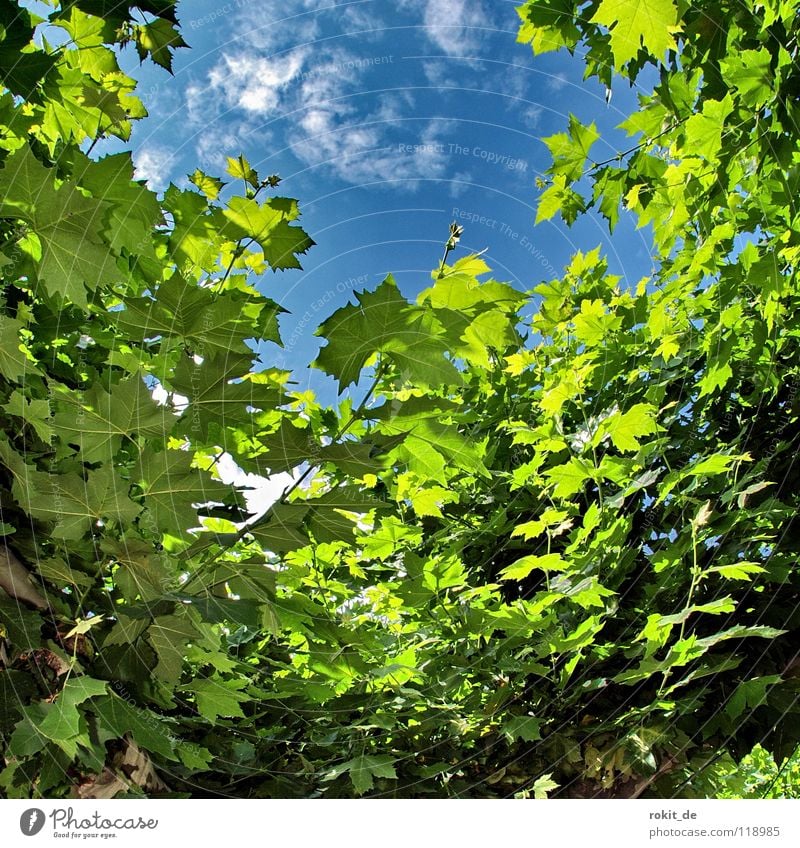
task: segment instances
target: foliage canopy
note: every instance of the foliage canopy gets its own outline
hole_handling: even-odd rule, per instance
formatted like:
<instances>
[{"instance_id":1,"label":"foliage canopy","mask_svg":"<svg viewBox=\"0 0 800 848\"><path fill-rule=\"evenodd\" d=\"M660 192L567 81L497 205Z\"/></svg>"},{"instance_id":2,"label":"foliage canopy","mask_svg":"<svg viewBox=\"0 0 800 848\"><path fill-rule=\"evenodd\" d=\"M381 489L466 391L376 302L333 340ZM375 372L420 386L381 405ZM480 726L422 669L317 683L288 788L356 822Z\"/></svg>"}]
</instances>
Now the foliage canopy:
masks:
<instances>
[{"instance_id":1,"label":"foliage canopy","mask_svg":"<svg viewBox=\"0 0 800 848\"><path fill-rule=\"evenodd\" d=\"M127 44L167 69L181 40L172 2L124 4L70 0L41 19L12 2L0 3L0 270L4 281L0 319L0 502L5 555L0 556L0 792L10 797L139 794L276 796L707 795L757 740L780 759L798 744L798 399L797 262L800 253L798 3L791 1L533 0L520 7L520 39L538 52L581 49L587 73L611 87L645 76L655 84L624 124L634 146L608 162L592 161L597 129L572 116L565 131L546 140L553 162L541 186L537 220L599 212L613 229L624 210L652 233L654 272L632 289L622 288L597 248L576 253L563 276L524 293L496 280L478 255L443 262L414 303L403 297L391 277L323 322L317 369L363 391L363 401L327 409L275 367L253 367L252 339L278 340L279 306L252 286L251 276L295 267L313 242L299 226L297 201L273 195L279 179L259 176L243 157L229 159L230 184L196 170L191 191L171 185L161 198L134 179L130 155L90 156L98 138L127 136L145 111L115 57ZM219 480L218 463L226 453L247 473L293 472L296 480L264 515L248 517L242 491Z\"/></svg>"}]
</instances>

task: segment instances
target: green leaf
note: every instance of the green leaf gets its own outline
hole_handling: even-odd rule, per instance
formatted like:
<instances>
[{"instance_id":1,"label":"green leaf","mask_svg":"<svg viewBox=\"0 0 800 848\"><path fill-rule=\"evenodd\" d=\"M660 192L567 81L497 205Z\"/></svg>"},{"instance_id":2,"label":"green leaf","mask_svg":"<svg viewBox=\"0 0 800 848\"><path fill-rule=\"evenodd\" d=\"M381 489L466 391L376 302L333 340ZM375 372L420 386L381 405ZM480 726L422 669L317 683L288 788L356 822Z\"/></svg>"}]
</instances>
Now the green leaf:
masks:
<instances>
[{"instance_id":1,"label":"green leaf","mask_svg":"<svg viewBox=\"0 0 800 848\"><path fill-rule=\"evenodd\" d=\"M572 48L580 39L581 33L577 26L573 13L573 3L568 0L558 0L554 3L542 3L537 0L530 0L516 9L522 21L518 36L518 41L531 44L534 53L539 54L565 47Z\"/></svg>"},{"instance_id":2,"label":"green leaf","mask_svg":"<svg viewBox=\"0 0 800 848\"><path fill-rule=\"evenodd\" d=\"M105 617L101 615L96 615L81 619L77 619L75 625L68 630L64 637L66 639L85 634L90 632L92 628L100 624L104 621Z\"/></svg>"},{"instance_id":3,"label":"green leaf","mask_svg":"<svg viewBox=\"0 0 800 848\"><path fill-rule=\"evenodd\" d=\"M719 574L722 578L751 581L755 575L766 572L765 568L753 562L745 562L743 561L728 565L712 566L704 571L701 577L705 577L710 574Z\"/></svg>"},{"instance_id":4,"label":"green leaf","mask_svg":"<svg viewBox=\"0 0 800 848\"><path fill-rule=\"evenodd\" d=\"M715 357L710 360L706 371L698 384L700 388L699 398L713 393L724 388L733 376L733 371L727 357Z\"/></svg>"},{"instance_id":5,"label":"green leaf","mask_svg":"<svg viewBox=\"0 0 800 848\"><path fill-rule=\"evenodd\" d=\"M210 594L199 596L192 596L181 594L175 594L174 599L183 604L189 604L198 611L204 622L211 624L220 624L240 626L256 629L261 623L264 617L263 604L244 599L220 598ZM196 630L195 639L200 638L200 633Z\"/></svg>"},{"instance_id":6,"label":"green leaf","mask_svg":"<svg viewBox=\"0 0 800 848\"><path fill-rule=\"evenodd\" d=\"M573 319L575 338L589 346L593 346L603 341L605 337L618 328L621 322L620 318L611 313L606 312L605 304L599 299L593 300L583 299L580 311Z\"/></svg>"},{"instance_id":7,"label":"green leaf","mask_svg":"<svg viewBox=\"0 0 800 848\"><path fill-rule=\"evenodd\" d=\"M194 505L223 500L229 489L192 465L193 455L185 451L165 450L158 452L148 449L143 452L132 474L132 480L139 484L145 497L144 502L159 530L178 537L184 536L189 529L198 526L197 509Z\"/></svg>"},{"instance_id":8,"label":"green leaf","mask_svg":"<svg viewBox=\"0 0 800 848\"><path fill-rule=\"evenodd\" d=\"M16 382L23 382L26 377L40 372L34 362L30 360L21 349L20 332L23 326L20 321L0 315L0 374L8 380Z\"/></svg>"},{"instance_id":9,"label":"green leaf","mask_svg":"<svg viewBox=\"0 0 800 848\"><path fill-rule=\"evenodd\" d=\"M169 407L157 405L140 376L135 375L111 387L109 392L99 383L95 383L84 393L65 393L58 397L58 410L53 419L53 431L66 443L77 446L84 462L111 461L125 439L137 434L150 438L162 438L174 425L174 416Z\"/></svg>"},{"instance_id":10,"label":"green leaf","mask_svg":"<svg viewBox=\"0 0 800 848\"><path fill-rule=\"evenodd\" d=\"M336 767L325 779L331 779L348 772L355 791L358 795L362 795L374 787L374 778L396 779L397 775L393 765L394 759L387 755L370 755L362 754Z\"/></svg>"},{"instance_id":11,"label":"green leaf","mask_svg":"<svg viewBox=\"0 0 800 848\"><path fill-rule=\"evenodd\" d=\"M273 270L302 268L297 256L305 253L315 244L302 229L289 223L296 215L292 206L292 212L287 214L287 204L283 198L275 198L265 201L261 206L252 198L233 197L224 211L228 224L225 229L226 234L235 239L250 239L259 244L265 260Z\"/></svg>"},{"instance_id":12,"label":"green leaf","mask_svg":"<svg viewBox=\"0 0 800 848\"><path fill-rule=\"evenodd\" d=\"M137 745L142 748L170 760L177 760L173 742L173 728L169 720L153 712L138 702L120 686L119 694L113 693L106 697L93 701L92 710L96 715L101 726L110 739L119 739L129 732Z\"/></svg>"},{"instance_id":13,"label":"green leaf","mask_svg":"<svg viewBox=\"0 0 800 848\"><path fill-rule=\"evenodd\" d=\"M331 462L344 473L358 479L367 474L376 473L388 463L384 452L393 446L390 442L385 446L377 442L346 440L320 448L315 454L320 462Z\"/></svg>"},{"instance_id":14,"label":"green leaf","mask_svg":"<svg viewBox=\"0 0 800 848\"><path fill-rule=\"evenodd\" d=\"M249 422L252 414L248 409L271 410L284 400L282 393L268 375L250 374L252 359L246 354L215 354L199 362L186 356L181 358L173 376L169 379L173 389L188 398L189 406L180 423L189 438L208 439L210 425L216 424L223 428Z\"/></svg>"},{"instance_id":15,"label":"green leaf","mask_svg":"<svg viewBox=\"0 0 800 848\"><path fill-rule=\"evenodd\" d=\"M30 425L41 440L49 444L54 432L52 425L50 401L42 399L28 399L21 390L15 390L10 396L8 402L1 407L11 415L21 418L25 424ZM0 370L8 377L3 368L3 362L0 360ZM0 341L0 352L2 349L2 341ZM0 327L3 320L0 316ZM0 338L3 333L0 328Z\"/></svg>"},{"instance_id":16,"label":"green leaf","mask_svg":"<svg viewBox=\"0 0 800 848\"><path fill-rule=\"evenodd\" d=\"M467 438L452 421L454 410L447 402L433 397L412 398L402 403L395 402L372 414L381 420L379 428L382 434L399 440L397 446L388 455L396 460L408 464L409 470L415 473L420 481L431 480L447 485L446 465L488 478L489 474L482 462L484 447L474 439Z\"/></svg>"},{"instance_id":17,"label":"green leaf","mask_svg":"<svg viewBox=\"0 0 800 848\"><path fill-rule=\"evenodd\" d=\"M616 68L619 69L638 54L642 46L657 59L663 59L667 50L675 49L677 45L674 36L677 30L678 12L673 0L601 0L591 21L602 24L610 30L610 42Z\"/></svg>"},{"instance_id":18,"label":"green leaf","mask_svg":"<svg viewBox=\"0 0 800 848\"><path fill-rule=\"evenodd\" d=\"M16 217L29 223L41 246L41 256L37 257L39 276L50 296L59 301L67 299L82 307L87 305L86 284L93 290L113 281L116 271L116 260L100 234L104 231L108 203L84 196L74 183L68 182L55 189L53 171L44 167L34 156L29 147L25 147L7 159L0 175L0 215Z\"/></svg>"},{"instance_id":19,"label":"green leaf","mask_svg":"<svg viewBox=\"0 0 800 848\"><path fill-rule=\"evenodd\" d=\"M243 179L254 188L259 188L259 183L258 176L244 155L240 154L237 158L227 157L227 173L234 178Z\"/></svg>"},{"instance_id":20,"label":"green leaf","mask_svg":"<svg viewBox=\"0 0 800 848\"><path fill-rule=\"evenodd\" d=\"M50 533L57 539L73 540L81 538L96 522L114 521L124 524L133 520L142 509L128 498L128 486L111 466L107 465L96 471L88 471L85 480L76 474L51 474L35 471L14 482L13 491L17 500L25 511L34 518L56 523Z\"/></svg>"},{"instance_id":21,"label":"green leaf","mask_svg":"<svg viewBox=\"0 0 800 848\"><path fill-rule=\"evenodd\" d=\"M163 215L155 194L140 183L134 180L134 167L129 151L103 157L99 160L81 159L76 163L75 178L80 186L89 190L94 197L108 204L106 236L112 249L118 254L124 251L131 255L155 258L153 228L163 223Z\"/></svg>"},{"instance_id":22,"label":"green leaf","mask_svg":"<svg viewBox=\"0 0 800 848\"><path fill-rule=\"evenodd\" d=\"M538 519L518 525L512 532L511 536L523 536L527 541L540 535L551 528L555 528L552 532L552 536L557 536L564 532L572 526L572 520L568 518L568 511L560 510L549 507L543 511Z\"/></svg>"},{"instance_id":23,"label":"green leaf","mask_svg":"<svg viewBox=\"0 0 800 848\"><path fill-rule=\"evenodd\" d=\"M554 176L551 185L543 191L538 201L535 222L537 224L555 217L556 213L560 213L567 224L572 224L575 220L578 213L585 210L585 204L582 198L572 189L567 186L567 180L565 175L561 173Z\"/></svg>"},{"instance_id":24,"label":"green leaf","mask_svg":"<svg viewBox=\"0 0 800 848\"><path fill-rule=\"evenodd\" d=\"M139 598L146 602L153 601L161 597L171 582L163 560L155 553L153 544L135 539L116 540L105 539L101 546L104 552L117 563L118 567L114 574L114 582L127 600L133 602Z\"/></svg>"},{"instance_id":25,"label":"green leaf","mask_svg":"<svg viewBox=\"0 0 800 848\"><path fill-rule=\"evenodd\" d=\"M592 479L591 470L587 463L573 456L567 463L547 470L545 474L549 479L551 483L555 483L553 492L557 497L568 498L580 491L588 479Z\"/></svg>"},{"instance_id":26,"label":"green leaf","mask_svg":"<svg viewBox=\"0 0 800 848\"><path fill-rule=\"evenodd\" d=\"M182 38L178 29L174 24L162 18L158 18L144 25L137 25L134 29L134 38L140 59L143 60L149 55L154 62L171 72L172 68L172 51L177 48L188 46Z\"/></svg>"},{"instance_id":27,"label":"green leaf","mask_svg":"<svg viewBox=\"0 0 800 848\"><path fill-rule=\"evenodd\" d=\"M708 100L704 102L701 113L692 115L686 123L686 142L688 150L691 154L699 155L712 162L718 161L726 119L733 109L733 103L732 99L728 93L722 101Z\"/></svg>"},{"instance_id":28,"label":"green leaf","mask_svg":"<svg viewBox=\"0 0 800 848\"><path fill-rule=\"evenodd\" d=\"M512 742L518 739L528 742L536 741L541 739L540 728L542 721L532 716L523 715L512 717L503 724L502 731L509 741Z\"/></svg>"},{"instance_id":29,"label":"green leaf","mask_svg":"<svg viewBox=\"0 0 800 848\"><path fill-rule=\"evenodd\" d=\"M298 549L310 544L305 528L304 523L310 508L300 503L287 504L281 503L273 506L269 511L267 520L249 531L256 541L260 543L265 549L279 554Z\"/></svg>"},{"instance_id":30,"label":"green leaf","mask_svg":"<svg viewBox=\"0 0 800 848\"><path fill-rule=\"evenodd\" d=\"M766 625L755 625L751 626L741 625L737 625L719 633L697 640L697 645L704 650L713 646L723 641L753 637L768 639L774 639L786 633L786 630L779 629Z\"/></svg>"},{"instance_id":31,"label":"green leaf","mask_svg":"<svg viewBox=\"0 0 800 848\"><path fill-rule=\"evenodd\" d=\"M248 471L255 470L276 473L289 471L307 461L314 463L321 449L311 429L295 426L291 417L282 417L278 429L270 433L259 432L255 440L258 452L253 455L247 455L247 460L255 460L255 465L251 462L242 462L242 466Z\"/></svg>"},{"instance_id":32,"label":"green leaf","mask_svg":"<svg viewBox=\"0 0 800 848\"><path fill-rule=\"evenodd\" d=\"M12 599L4 592L0 590L0 626L5 632L5 636L18 651L33 651L39 649L42 644L41 631L43 620L39 614L31 611L17 601Z\"/></svg>"},{"instance_id":33,"label":"green leaf","mask_svg":"<svg viewBox=\"0 0 800 848\"><path fill-rule=\"evenodd\" d=\"M220 231L223 221L219 210L211 208L206 198L193 191L179 189L171 184L164 195L164 208L173 218L173 228L169 238L169 246L179 269L191 274L196 273L197 269L210 273L217 270L217 261L223 245L226 240Z\"/></svg>"},{"instance_id":34,"label":"green leaf","mask_svg":"<svg viewBox=\"0 0 800 848\"><path fill-rule=\"evenodd\" d=\"M214 679L202 679L191 682L191 691L195 694L197 708L201 715L213 724L217 724L217 719L221 717L245 717L240 705L250 700L249 696L235 688L231 688L231 684Z\"/></svg>"},{"instance_id":35,"label":"green leaf","mask_svg":"<svg viewBox=\"0 0 800 848\"><path fill-rule=\"evenodd\" d=\"M328 339L314 365L338 379L341 388L358 381L361 370L373 353L382 351L392 359L405 379L431 386L458 385L462 379L453 365L445 356L446 346L440 339L443 333L428 311L411 305L401 296L393 278L389 275L374 292L357 294L358 305L349 305L338 310L320 326L316 333Z\"/></svg>"},{"instance_id":36,"label":"green leaf","mask_svg":"<svg viewBox=\"0 0 800 848\"><path fill-rule=\"evenodd\" d=\"M48 745L49 739L40 731L39 726L43 720L49 716L48 705L40 703L36 703L23 710L23 717L17 724L8 741L8 750L11 755L22 758L29 757L39 752Z\"/></svg>"},{"instance_id":37,"label":"green leaf","mask_svg":"<svg viewBox=\"0 0 800 848\"><path fill-rule=\"evenodd\" d=\"M214 754L208 749L198 745L190 744L183 744L178 747L178 752L180 759L184 766L194 774L209 770L208 768L215 759Z\"/></svg>"},{"instance_id":38,"label":"green leaf","mask_svg":"<svg viewBox=\"0 0 800 848\"><path fill-rule=\"evenodd\" d=\"M440 486L433 486L424 488L418 488L408 493L412 507L417 516L444 517L442 507L448 503L458 502L460 496L455 492Z\"/></svg>"},{"instance_id":39,"label":"green leaf","mask_svg":"<svg viewBox=\"0 0 800 848\"><path fill-rule=\"evenodd\" d=\"M547 799L552 791L559 788L560 785L552 780L552 774L545 774L536 779L533 786L534 799Z\"/></svg>"},{"instance_id":40,"label":"green leaf","mask_svg":"<svg viewBox=\"0 0 800 848\"><path fill-rule=\"evenodd\" d=\"M80 732L79 723L80 716L77 706L90 698L105 694L107 684L103 681L96 680L86 677L71 677L66 683L38 728L41 734L56 742L77 736Z\"/></svg>"},{"instance_id":41,"label":"green leaf","mask_svg":"<svg viewBox=\"0 0 800 848\"><path fill-rule=\"evenodd\" d=\"M424 563L423 570L423 584L433 592L439 592L445 589L458 587L466 585L466 575L463 563L455 556L430 559Z\"/></svg>"},{"instance_id":42,"label":"green leaf","mask_svg":"<svg viewBox=\"0 0 800 848\"><path fill-rule=\"evenodd\" d=\"M34 28L36 20L29 11L19 7L9 5L2 13L0 24L2 28L2 39L0 39L0 78L5 86L14 94L24 98L31 95L36 85L48 72L56 62L56 57L39 50L31 52L27 49L33 41Z\"/></svg>"},{"instance_id":43,"label":"green leaf","mask_svg":"<svg viewBox=\"0 0 800 848\"><path fill-rule=\"evenodd\" d=\"M170 615L155 618L147 631L148 638L155 651L159 662L153 670L155 676L166 683L174 685L180 680L185 656L187 652L189 642L195 641L200 637L197 630L186 616Z\"/></svg>"},{"instance_id":44,"label":"green leaf","mask_svg":"<svg viewBox=\"0 0 800 848\"><path fill-rule=\"evenodd\" d=\"M156 338L183 340L197 355L232 354L253 356L244 341L253 338L280 342L276 317L284 310L273 301L250 289L227 291L225 298L218 298L211 290L198 286L176 273L158 287L155 297L130 298L125 301L125 310L114 315L118 329L137 343Z\"/></svg>"},{"instance_id":45,"label":"green leaf","mask_svg":"<svg viewBox=\"0 0 800 848\"><path fill-rule=\"evenodd\" d=\"M657 410L651 404L637 403L625 412L617 411L604 420L602 425L603 429L610 437L615 447L622 452L637 451L641 448L640 437L657 432L656 417Z\"/></svg>"},{"instance_id":46,"label":"green leaf","mask_svg":"<svg viewBox=\"0 0 800 848\"><path fill-rule=\"evenodd\" d=\"M752 109L757 110L775 95L775 82L771 67L772 59L769 50L765 47L761 47L757 50L741 50L730 55L720 63L725 79L729 81L738 92L743 103Z\"/></svg>"},{"instance_id":47,"label":"green leaf","mask_svg":"<svg viewBox=\"0 0 800 848\"><path fill-rule=\"evenodd\" d=\"M189 177L190 181L210 200L216 200L225 184L218 178L210 176L197 168Z\"/></svg>"},{"instance_id":48,"label":"green leaf","mask_svg":"<svg viewBox=\"0 0 800 848\"><path fill-rule=\"evenodd\" d=\"M581 177L590 149L600 136L594 123L587 126L581 124L575 116L570 113L568 134L560 133L543 139L553 158L553 163L548 171L554 175L562 175L568 183L574 182Z\"/></svg>"},{"instance_id":49,"label":"green leaf","mask_svg":"<svg viewBox=\"0 0 800 848\"><path fill-rule=\"evenodd\" d=\"M535 569L540 569L544 571L561 571L569 567L569 563L562 559L561 554L552 553L538 556L532 555L523 557L501 571L499 577L504 580L524 580Z\"/></svg>"},{"instance_id":50,"label":"green leaf","mask_svg":"<svg viewBox=\"0 0 800 848\"><path fill-rule=\"evenodd\" d=\"M725 704L725 713L732 719L736 719L747 709L752 712L766 701L767 690L771 687L784 682L780 675L770 675L741 682Z\"/></svg>"}]
</instances>

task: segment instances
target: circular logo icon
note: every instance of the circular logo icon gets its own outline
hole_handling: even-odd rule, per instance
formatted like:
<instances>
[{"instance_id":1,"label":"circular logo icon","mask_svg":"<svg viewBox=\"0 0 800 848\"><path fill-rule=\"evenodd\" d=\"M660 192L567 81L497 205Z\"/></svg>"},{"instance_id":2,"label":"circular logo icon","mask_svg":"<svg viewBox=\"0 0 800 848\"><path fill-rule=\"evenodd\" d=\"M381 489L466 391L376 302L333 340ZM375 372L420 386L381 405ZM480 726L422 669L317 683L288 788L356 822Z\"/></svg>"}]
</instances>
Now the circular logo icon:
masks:
<instances>
[{"instance_id":1,"label":"circular logo icon","mask_svg":"<svg viewBox=\"0 0 800 848\"><path fill-rule=\"evenodd\" d=\"M24 811L20 818L20 828L23 834L30 836L38 834L42 829L45 823L45 813L40 809L36 808L32 808Z\"/></svg>"}]
</instances>

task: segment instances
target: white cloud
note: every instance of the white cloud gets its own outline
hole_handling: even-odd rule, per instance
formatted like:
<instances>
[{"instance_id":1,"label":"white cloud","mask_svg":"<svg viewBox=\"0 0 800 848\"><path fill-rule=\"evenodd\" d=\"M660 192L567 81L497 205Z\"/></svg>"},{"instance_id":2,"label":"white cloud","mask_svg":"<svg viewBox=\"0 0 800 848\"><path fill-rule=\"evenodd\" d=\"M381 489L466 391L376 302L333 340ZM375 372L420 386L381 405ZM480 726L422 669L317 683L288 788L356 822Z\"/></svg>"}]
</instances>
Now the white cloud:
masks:
<instances>
[{"instance_id":1,"label":"white cloud","mask_svg":"<svg viewBox=\"0 0 800 848\"><path fill-rule=\"evenodd\" d=\"M206 80L192 85L187 91L188 111L198 130L197 152L205 166L224 167L225 156L240 150L257 135L261 144L269 133L268 122L279 120L283 135L295 156L308 168L323 168L350 184L399 180L412 189L418 179L442 176L447 164L433 124L424 127L419 138L402 139L419 147L414 152L401 151L394 137L415 104L411 93L389 93L377 99L366 99L359 94L360 83L374 63L340 48L328 47L315 51L301 47L281 57L268 57L251 54L237 56L225 55L209 72Z\"/></svg>"},{"instance_id":2,"label":"white cloud","mask_svg":"<svg viewBox=\"0 0 800 848\"><path fill-rule=\"evenodd\" d=\"M222 119L216 123L202 129L198 134L196 145L197 154L203 167L212 169L221 172L226 168L228 156L235 156L244 151L245 143L244 134L245 126L242 122ZM265 141L269 138L269 134L264 132L261 137Z\"/></svg>"},{"instance_id":3,"label":"white cloud","mask_svg":"<svg viewBox=\"0 0 800 848\"><path fill-rule=\"evenodd\" d=\"M531 105L518 112L518 116L524 125L530 129L533 130L538 128L541 121L541 117L544 111L542 107L535 105Z\"/></svg>"},{"instance_id":4,"label":"white cloud","mask_svg":"<svg viewBox=\"0 0 800 848\"><path fill-rule=\"evenodd\" d=\"M459 72L463 69L458 65L448 61L438 60L428 61L423 63L423 68L426 78L431 85L438 88L455 88L463 86L465 81L463 75Z\"/></svg>"},{"instance_id":5,"label":"white cloud","mask_svg":"<svg viewBox=\"0 0 800 848\"><path fill-rule=\"evenodd\" d=\"M378 17L370 4L366 9L356 5L350 5L345 7L341 12L337 11L336 14L342 18L347 24L351 31L354 30L358 31L360 39L369 38L380 38L383 32L384 23L382 19Z\"/></svg>"},{"instance_id":6,"label":"white cloud","mask_svg":"<svg viewBox=\"0 0 800 848\"><path fill-rule=\"evenodd\" d=\"M209 92L217 94L228 108L238 108L249 114L267 116L278 110L281 104L285 88L296 79L304 65L308 50L304 48L300 48L271 58L252 53L239 55L226 54L218 64L209 71L206 86L194 85L188 92L190 109L196 118L202 118L202 111L207 108Z\"/></svg>"},{"instance_id":7,"label":"white cloud","mask_svg":"<svg viewBox=\"0 0 800 848\"><path fill-rule=\"evenodd\" d=\"M284 17L271 20L265 19L263 6L256 4L241 9L234 18L233 35L238 44L245 45L251 50L270 51L280 47L305 45L316 39L320 33L320 23L318 17L309 13L330 5L330 3L301 3L299 10L287 9Z\"/></svg>"},{"instance_id":8,"label":"white cloud","mask_svg":"<svg viewBox=\"0 0 800 848\"><path fill-rule=\"evenodd\" d=\"M475 180L474 176L469 171L462 171L454 174L449 181L449 193L451 197L458 198L468 191L470 187L474 184Z\"/></svg>"},{"instance_id":9,"label":"white cloud","mask_svg":"<svg viewBox=\"0 0 800 848\"><path fill-rule=\"evenodd\" d=\"M318 86L310 80L303 84L304 100L314 104L299 117L298 128L305 135L290 141L295 154L310 167L323 166L347 182L358 184L383 181L402 184L407 189L415 190L419 179L440 178L446 172L448 160L447 146L441 139L440 122L429 121L417 138L404 134L404 142L395 142L389 130L398 124L400 113L395 102L387 102L376 111L360 119L356 110L347 100L325 99L317 94Z\"/></svg>"},{"instance_id":10,"label":"white cloud","mask_svg":"<svg viewBox=\"0 0 800 848\"><path fill-rule=\"evenodd\" d=\"M163 147L156 145L140 147L134 154L135 174L136 179L146 180L150 189L156 191L162 190L168 185L170 178L170 170L173 163L173 152Z\"/></svg>"},{"instance_id":11,"label":"white cloud","mask_svg":"<svg viewBox=\"0 0 800 848\"><path fill-rule=\"evenodd\" d=\"M441 121L408 123L415 110L414 92L370 92L372 69L398 61L395 57L359 55L342 46L341 39L319 39L319 21L329 10L346 24L367 26L371 21L362 9L313 0L289 1L286 17L263 28L252 9L243 12L232 27L236 35L220 59L203 78L187 88L188 112L198 132L197 149L204 166L223 167L225 156L251 147L256 138L263 149L272 135L286 142L299 161L309 169L323 169L352 184L386 181L414 190L420 179L442 178L446 173L450 156L442 139ZM471 29L488 24L482 0L398 0L399 5L426 26L425 33L449 55L471 51L478 40ZM256 34L252 40L243 37L248 30ZM386 77L385 66L375 73ZM246 44L246 49L231 49Z\"/></svg>"},{"instance_id":12,"label":"white cloud","mask_svg":"<svg viewBox=\"0 0 800 848\"><path fill-rule=\"evenodd\" d=\"M449 56L468 56L477 49L486 28L491 26L491 20L481 0L400 0L399 7L415 10L421 14L427 36Z\"/></svg>"}]
</instances>

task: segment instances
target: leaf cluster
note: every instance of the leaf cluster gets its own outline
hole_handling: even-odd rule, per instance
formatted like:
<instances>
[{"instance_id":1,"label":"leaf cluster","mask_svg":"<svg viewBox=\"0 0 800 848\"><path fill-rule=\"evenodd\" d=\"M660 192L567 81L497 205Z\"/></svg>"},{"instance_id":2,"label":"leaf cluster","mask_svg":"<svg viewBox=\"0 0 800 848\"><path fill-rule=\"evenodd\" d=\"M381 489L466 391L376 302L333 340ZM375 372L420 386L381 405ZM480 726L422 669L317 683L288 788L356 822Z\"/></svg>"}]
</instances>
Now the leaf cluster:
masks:
<instances>
[{"instance_id":1,"label":"leaf cluster","mask_svg":"<svg viewBox=\"0 0 800 848\"><path fill-rule=\"evenodd\" d=\"M496 280L480 255L442 263L415 301L404 297L391 277L325 320L315 367L361 397L328 409L273 367L254 369L251 340L278 340L278 306L251 284L251 275L295 267L312 242L299 226L297 202L269 195L278 179L262 179L243 157L229 159L229 183L196 170L191 191L171 186L160 198L134 179L128 153L93 160L77 146L86 140L125 134L142 111L115 55L132 35L128 7L78 1L56 8L47 20L72 39L56 49L32 43L34 18L19 9L2 42L30 57L5 75L0 159L3 297L0 313L0 499L7 556L0 597L0 791L10 796L118 793L256 797L381 795L470 797L708 795L729 786L732 766L760 740L779 762L797 747L798 511L798 290L797 3L532 0L521 7L520 39L539 51L581 48L588 72L610 87L651 72L659 80L624 124L636 145L607 163L590 160L598 129L571 116L567 130L546 140L553 160L537 215L572 220L595 207L613 227L624 213L652 231L654 271L633 287L612 276L599 249L576 252L562 276L523 292ZM244 472L290 481L262 514L247 513L245 487L223 484L219 467L230 458ZM178 39L172 2L142 7L153 19L136 44L164 66ZM37 585L13 596L26 565Z\"/></svg>"}]
</instances>

